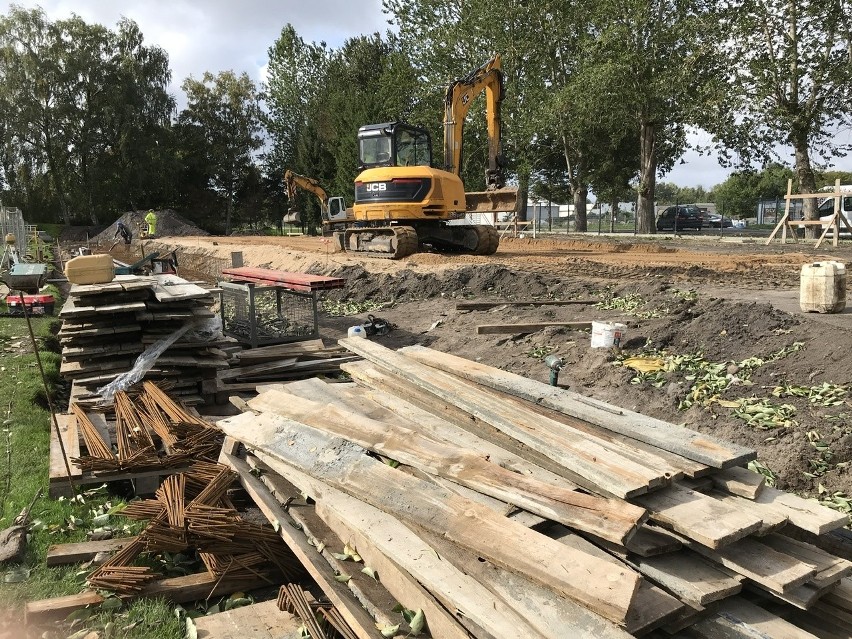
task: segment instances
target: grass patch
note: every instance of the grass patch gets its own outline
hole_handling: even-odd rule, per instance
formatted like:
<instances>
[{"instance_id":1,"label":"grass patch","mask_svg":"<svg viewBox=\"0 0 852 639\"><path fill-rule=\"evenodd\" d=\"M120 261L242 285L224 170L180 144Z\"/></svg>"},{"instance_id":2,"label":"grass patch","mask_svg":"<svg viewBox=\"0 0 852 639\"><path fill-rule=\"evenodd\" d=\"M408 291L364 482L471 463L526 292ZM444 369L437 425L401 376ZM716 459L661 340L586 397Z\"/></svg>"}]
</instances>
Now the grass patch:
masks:
<instances>
[{"instance_id":1,"label":"grass patch","mask_svg":"<svg viewBox=\"0 0 852 639\"><path fill-rule=\"evenodd\" d=\"M85 573L79 565L47 568L45 562L49 545L87 540L87 532L97 527L92 520L112 507L120 505L121 498L109 494L105 487L85 491L80 501L68 499L51 499L48 495L49 449L51 422L44 389L25 320L21 318L0 318L0 529L6 528L41 488L44 495L36 502L31 514L32 524L28 546L22 561L0 566L0 596L6 609L22 616L24 602L77 593L85 589ZM138 600L116 610L92 612L91 617L76 621L68 634L84 629L99 630L102 636L118 636L133 639L180 639L185 635L185 621L176 615L173 606L161 600ZM45 347L53 342L57 319L53 317L33 317L32 321L50 392L55 393L59 379L60 355ZM127 521L111 514L108 524L120 531ZM132 528L125 528L122 534L132 534ZM63 406L55 406L56 410L65 410Z\"/></svg>"}]
</instances>

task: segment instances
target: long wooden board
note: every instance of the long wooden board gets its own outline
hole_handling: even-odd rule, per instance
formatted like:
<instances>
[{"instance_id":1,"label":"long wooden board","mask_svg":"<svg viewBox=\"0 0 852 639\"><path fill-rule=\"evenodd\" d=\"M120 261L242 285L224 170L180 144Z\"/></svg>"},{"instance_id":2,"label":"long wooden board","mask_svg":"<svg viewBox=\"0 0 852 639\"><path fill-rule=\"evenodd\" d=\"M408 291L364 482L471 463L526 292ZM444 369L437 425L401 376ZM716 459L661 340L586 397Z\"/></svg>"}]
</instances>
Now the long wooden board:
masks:
<instances>
[{"instance_id":1,"label":"long wooden board","mask_svg":"<svg viewBox=\"0 0 852 639\"><path fill-rule=\"evenodd\" d=\"M231 639L235 637L245 637L253 639L301 639L300 628L302 624L298 617L278 609L276 600L268 601L200 617L194 620L199 638L208 639Z\"/></svg>"},{"instance_id":2,"label":"long wooden board","mask_svg":"<svg viewBox=\"0 0 852 639\"><path fill-rule=\"evenodd\" d=\"M410 427L374 420L328 403L315 402L287 392L273 389L247 402L253 410L278 414L345 438L367 449L428 473L456 481L470 488L526 509L541 516L593 534L619 544L625 544L646 517L644 509L613 499L607 499L553 486L505 469L482 458L481 453L455 448L417 432L415 423Z\"/></svg>"},{"instance_id":3,"label":"long wooden board","mask_svg":"<svg viewBox=\"0 0 852 639\"><path fill-rule=\"evenodd\" d=\"M393 422L397 415L404 420L418 424L419 429L433 437L464 449L478 451L482 456L503 467L557 486L577 489L577 484L557 473L558 465L548 458L526 447L492 427L484 438L485 433L476 434L467 423L467 430L460 422L470 422L470 416L445 404L441 406L441 417L432 412L441 402L430 396L422 402L413 395L413 388L404 389L396 386L397 379L384 372L363 361L345 365L345 369L359 384L356 391L342 390L348 397L348 406L353 406L358 395L357 406L368 406L368 414L375 418ZM365 396L375 405L366 404L362 401ZM396 392L406 395L406 399L402 399ZM339 401L341 396L337 393L334 398ZM293 388L294 393L303 391ZM432 401L427 407L425 400ZM296 383L302 384L309 380Z\"/></svg>"},{"instance_id":4,"label":"long wooden board","mask_svg":"<svg viewBox=\"0 0 852 639\"><path fill-rule=\"evenodd\" d=\"M848 515L831 509L821 505L815 500L807 499L767 486L761 492L753 501L757 510L765 508L774 510L788 518L790 524L817 535L822 535L826 533L846 526L849 521Z\"/></svg>"},{"instance_id":5,"label":"long wooden board","mask_svg":"<svg viewBox=\"0 0 852 639\"><path fill-rule=\"evenodd\" d=\"M716 639L818 639L815 635L803 630L774 614L739 597L735 597L723 602L717 613L697 622L690 630L702 638Z\"/></svg>"},{"instance_id":6,"label":"long wooden board","mask_svg":"<svg viewBox=\"0 0 852 639\"><path fill-rule=\"evenodd\" d=\"M648 558L636 558L629 561L639 572L692 605L703 606L739 593L742 588L742 580L734 577L708 563L696 555L685 550L680 552Z\"/></svg>"},{"instance_id":7,"label":"long wooden board","mask_svg":"<svg viewBox=\"0 0 852 639\"><path fill-rule=\"evenodd\" d=\"M503 306L554 306L577 305L591 305L596 304L598 300L591 299L581 300L531 300L477 301L469 301L459 302L455 305L457 310L486 310L492 308Z\"/></svg>"},{"instance_id":8,"label":"long wooden board","mask_svg":"<svg viewBox=\"0 0 852 639\"><path fill-rule=\"evenodd\" d=\"M559 327L580 330L584 330L591 329L592 324L591 321L571 321L557 322L526 323L477 325L476 329L476 334L512 334L533 333L551 327Z\"/></svg>"},{"instance_id":9,"label":"long wooden board","mask_svg":"<svg viewBox=\"0 0 852 639\"><path fill-rule=\"evenodd\" d=\"M315 547L310 545L305 535L297 531L291 524L292 520L278 501L270 495L263 483L251 473L251 469L246 462L228 452L228 442L226 439L219 461L232 467L239 475L240 482L246 491L270 522L279 522L278 533L344 618L360 639L374 639L380 635L375 631L373 620L354 598L346 585L336 580L333 571L327 562L318 555Z\"/></svg>"},{"instance_id":10,"label":"long wooden board","mask_svg":"<svg viewBox=\"0 0 852 639\"><path fill-rule=\"evenodd\" d=\"M458 496L429 482L406 474L367 456L362 448L342 439L329 436L308 426L271 414L245 414L217 422L222 431L270 458L262 460L279 472L273 461L293 466L316 479L353 495L382 510L403 520L443 534L446 538L498 564L526 575L617 623L624 623L640 578L631 569L618 568L582 553L572 552L517 523L499 516L485 507ZM559 564L563 569L552 573L547 567ZM597 580L589 581L588 574L597 574Z\"/></svg>"},{"instance_id":11,"label":"long wooden board","mask_svg":"<svg viewBox=\"0 0 852 639\"><path fill-rule=\"evenodd\" d=\"M300 489L307 491L315 501L317 511L329 526L356 548L365 561L365 565L375 568L380 564L379 576L399 599L409 605L407 595L414 594L414 583L422 584L448 610L463 610L466 616L493 637L500 637L516 631L520 636L543 637L528 622L503 603L492 599L481 584L455 567L413 531L393 517L365 503L327 485L291 467L283 468ZM449 636L463 636L463 631L456 622L441 616L442 633L450 631ZM416 598L434 610L435 606L421 592ZM388 583L384 581L386 575L391 579ZM427 615L431 627L432 621Z\"/></svg>"},{"instance_id":12,"label":"long wooden board","mask_svg":"<svg viewBox=\"0 0 852 639\"><path fill-rule=\"evenodd\" d=\"M619 453L612 445L542 416L473 383L441 372L367 340L351 338L339 341L342 345L395 375L458 407L560 464L570 474L569 478L595 492L625 498L645 493L651 487L663 486L670 481L671 476L650 470Z\"/></svg>"},{"instance_id":13,"label":"long wooden board","mask_svg":"<svg viewBox=\"0 0 852 639\"><path fill-rule=\"evenodd\" d=\"M162 597L174 603L182 603L205 599L211 596L231 594L257 585L257 578L235 580L213 576L205 572L196 574L154 581L144 587L136 597L145 598ZM94 591L85 591L78 594L27 602L25 609L25 615L28 623L62 619L75 610L87 607L95 607L104 602L104 597Z\"/></svg>"},{"instance_id":14,"label":"long wooden board","mask_svg":"<svg viewBox=\"0 0 852 639\"><path fill-rule=\"evenodd\" d=\"M48 549L46 557L46 565L50 567L90 561L99 553L111 553L119 550L124 546L136 539L136 537L121 538L98 541L92 541L51 545Z\"/></svg>"},{"instance_id":15,"label":"long wooden board","mask_svg":"<svg viewBox=\"0 0 852 639\"><path fill-rule=\"evenodd\" d=\"M649 510L651 519L663 526L711 548L718 548L745 537L760 528L762 522L758 517L729 506L722 502L695 491L684 488L677 483L666 489L635 498L634 502Z\"/></svg>"},{"instance_id":16,"label":"long wooden board","mask_svg":"<svg viewBox=\"0 0 852 639\"><path fill-rule=\"evenodd\" d=\"M727 568L761 585L771 592L787 593L813 579L817 572L814 567L790 556L776 551L754 539L747 538L717 550L713 550L696 543L689 542L690 549Z\"/></svg>"},{"instance_id":17,"label":"long wooden board","mask_svg":"<svg viewBox=\"0 0 852 639\"><path fill-rule=\"evenodd\" d=\"M560 389L489 366L420 346L410 346L399 351L407 357L437 369L450 372L461 377L592 423L604 428L635 439L715 468L725 468L743 465L756 458L756 451L701 433L595 400L564 389Z\"/></svg>"}]
</instances>

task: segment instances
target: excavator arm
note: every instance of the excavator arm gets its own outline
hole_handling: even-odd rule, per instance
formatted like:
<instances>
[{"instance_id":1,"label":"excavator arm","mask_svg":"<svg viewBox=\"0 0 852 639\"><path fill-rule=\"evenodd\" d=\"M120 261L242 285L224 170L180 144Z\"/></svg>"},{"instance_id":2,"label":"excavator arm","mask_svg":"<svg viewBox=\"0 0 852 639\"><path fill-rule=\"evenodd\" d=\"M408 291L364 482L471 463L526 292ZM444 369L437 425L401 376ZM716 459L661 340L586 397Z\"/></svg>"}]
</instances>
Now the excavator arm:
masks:
<instances>
[{"instance_id":1,"label":"excavator arm","mask_svg":"<svg viewBox=\"0 0 852 639\"><path fill-rule=\"evenodd\" d=\"M501 189L505 184L501 143L501 123L500 108L504 93L503 78L500 54L495 54L489 61L466 76L453 82L447 89L445 100L444 144L445 170L459 176L461 170L463 134L465 119L474 100L484 91L486 95L486 111L489 149L486 173L486 186L488 190Z\"/></svg>"},{"instance_id":2,"label":"excavator arm","mask_svg":"<svg viewBox=\"0 0 852 639\"><path fill-rule=\"evenodd\" d=\"M288 200L292 206L295 199L296 195L299 188L315 195L320 200L322 213L327 215L329 198L326 192L315 179L306 177L295 173L288 169L285 173L284 180L287 191Z\"/></svg>"}]
</instances>

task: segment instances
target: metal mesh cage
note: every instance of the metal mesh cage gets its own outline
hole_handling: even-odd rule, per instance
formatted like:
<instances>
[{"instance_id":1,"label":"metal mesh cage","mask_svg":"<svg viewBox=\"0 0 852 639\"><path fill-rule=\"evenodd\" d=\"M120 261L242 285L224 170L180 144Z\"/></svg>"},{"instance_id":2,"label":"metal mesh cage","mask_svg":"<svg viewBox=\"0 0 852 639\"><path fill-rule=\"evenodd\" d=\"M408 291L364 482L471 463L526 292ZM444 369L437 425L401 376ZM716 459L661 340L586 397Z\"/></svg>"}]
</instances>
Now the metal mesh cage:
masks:
<instances>
[{"instance_id":1,"label":"metal mesh cage","mask_svg":"<svg viewBox=\"0 0 852 639\"><path fill-rule=\"evenodd\" d=\"M220 305L224 334L252 347L310 339L318 337L317 301L313 293L298 292L279 287L220 282Z\"/></svg>"}]
</instances>

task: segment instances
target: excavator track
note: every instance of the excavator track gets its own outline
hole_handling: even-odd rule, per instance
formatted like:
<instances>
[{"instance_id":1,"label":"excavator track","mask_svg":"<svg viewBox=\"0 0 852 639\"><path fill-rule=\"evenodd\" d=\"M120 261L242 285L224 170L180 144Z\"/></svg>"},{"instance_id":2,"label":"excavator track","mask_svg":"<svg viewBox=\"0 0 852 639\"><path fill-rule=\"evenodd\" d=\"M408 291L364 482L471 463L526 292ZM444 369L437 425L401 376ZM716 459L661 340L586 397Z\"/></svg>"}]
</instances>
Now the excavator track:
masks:
<instances>
[{"instance_id":1,"label":"excavator track","mask_svg":"<svg viewBox=\"0 0 852 639\"><path fill-rule=\"evenodd\" d=\"M484 225L473 227L479 239L476 249L473 252L474 255L492 255L497 251L500 239L497 229L491 226Z\"/></svg>"},{"instance_id":2,"label":"excavator track","mask_svg":"<svg viewBox=\"0 0 852 639\"><path fill-rule=\"evenodd\" d=\"M419 248L419 239L415 229L407 226L396 226L392 227L364 228L346 229L344 239L344 247L346 252L373 258L384 259L400 259L418 252ZM380 246L385 250L372 250L371 246Z\"/></svg>"}]
</instances>

